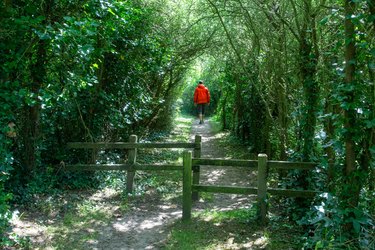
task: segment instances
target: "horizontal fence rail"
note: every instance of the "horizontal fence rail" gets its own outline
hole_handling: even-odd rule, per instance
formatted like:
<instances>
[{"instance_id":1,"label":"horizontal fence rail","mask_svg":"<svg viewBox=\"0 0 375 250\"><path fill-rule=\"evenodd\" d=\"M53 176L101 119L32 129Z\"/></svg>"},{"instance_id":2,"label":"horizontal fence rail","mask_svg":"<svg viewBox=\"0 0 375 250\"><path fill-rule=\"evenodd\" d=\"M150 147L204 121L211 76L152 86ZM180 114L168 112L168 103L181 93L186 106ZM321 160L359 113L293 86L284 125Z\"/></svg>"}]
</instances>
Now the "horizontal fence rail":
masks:
<instances>
[{"instance_id":1,"label":"horizontal fence rail","mask_svg":"<svg viewBox=\"0 0 375 250\"><path fill-rule=\"evenodd\" d=\"M169 164L141 164L137 163L137 154L138 149L193 149L194 157L201 157L201 136L196 134L194 142L159 142L155 143L143 142L138 142L138 137L135 135L131 135L128 142L71 142L67 143L67 147L71 149L90 149L94 150L105 149L117 149L126 150L127 160L126 162L119 164L63 164L64 169L68 171L107 171L114 170L127 171L126 180L126 192L130 194L133 190L133 184L136 170L149 171L159 171L163 170L170 171L183 171L183 165ZM194 166L193 181L199 184L199 166ZM198 193L194 192L192 197L198 198Z\"/></svg>"},{"instance_id":2,"label":"horizontal fence rail","mask_svg":"<svg viewBox=\"0 0 375 250\"><path fill-rule=\"evenodd\" d=\"M218 159L206 158L192 158L193 165L217 166L224 166L239 167L258 168L258 160L249 160L227 159L222 159L216 158ZM314 170L317 165L316 163L306 162L295 162L275 161L267 161L268 168L273 169L283 169L287 170L291 169L304 170Z\"/></svg>"},{"instance_id":3,"label":"horizontal fence rail","mask_svg":"<svg viewBox=\"0 0 375 250\"><path fill-rule=\"evenodd\" d=\"M75 149L130 149L153 148L179 148L186 149L190 148L193 149L200 146L200 144L192 143L138 143L118 142L114 143L100 142L93 143L89 142L69 142L71 143L67 143L68 148Z\"/></svg>"},{"instance_id":4,"label":"horizontal fence rail","mask_svg":"<svg viewBox=\"0 0 375 250\"><path fill-rule=\"evenodd\" d=\"M298 197L305 198L303 197L310 198L311 198L323 192L311 190L301 190L287 189L269 188L266 191L273 195L277 195L287 197Z\"/></svg>"},{"instance_id":5,"label":"horizontal fence rail","mask_svg":"<svg viewBox=\"0 0 375 250\"><path fill-rule=\"evenodd\" d=\"M87 171L108 170L147 170L151 171L166 170L177 170L182 171L184 166L180 165L156 164L141 164L135 163L137 164L79 164L65 165L65 170L72 171Z\"/></svg>"},{"instance_id":6,"label":"horizontal fence rail","mask_svg":"<svg viewBox=\"0 0 375 250\"><path fill-rule=\"evenodd\" d=\"M192 189L193 191L202 192L217 193L238 194L257 194L258 188L256 187L248 187L228 186L224 186L204 185L192 185ZM273 195L278 195L286 197L313 197L322 192L310 190L300 190L284 189L272 188L268 188L267 191L268 192Z\"/></svg>"},{"instance_id":7,"label":"horizontal fence rail","mask_svg":"<svg viewBox=\"0 0 375 250\"><path fill-rule=\"evenodd\" d=\"M268 168L279 169L283 169L288 170L292 169L299 170L312 170L316 169L317 164L316 163L308 162L294 162L276 161L269 161L267 162Z\"/></svg>"},{"instance_id":8,"label":"horizontal fence rail","mask_svg":"<svg viewBox=\"0 0 375 250\"><path fill-rule=\"evenodd\" d=\"M218 166L225 166L238 167L242 167L257 168L257 165L258 161L256 160L251 160L223 159L218 159L200 158L194 158L192 159L193 165Z\"/></svg>"},{"instance_id":9,"label":"horizontal fence rail","mask_svg":"<svg viewBox=\"0 0 375 250\"><path fill-rule=\"evenodd\" d=\"M204 185L193 185L192 188L192 190L199 192L205 192L218 193L237 194L257 194L257 190L259 190L255 187L246 187L226 186L222 186Z\"/></svg>"}]
</instances>

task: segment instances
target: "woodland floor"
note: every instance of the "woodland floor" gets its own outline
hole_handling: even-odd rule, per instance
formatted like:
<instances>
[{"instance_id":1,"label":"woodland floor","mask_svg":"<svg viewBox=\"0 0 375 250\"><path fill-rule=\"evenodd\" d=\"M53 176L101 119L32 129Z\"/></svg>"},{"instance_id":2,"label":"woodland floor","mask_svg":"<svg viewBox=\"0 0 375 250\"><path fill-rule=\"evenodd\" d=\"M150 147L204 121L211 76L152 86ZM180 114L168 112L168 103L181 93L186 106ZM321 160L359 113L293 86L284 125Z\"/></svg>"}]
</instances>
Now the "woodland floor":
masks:
<instances>
[{"instance_id":1,"label":"woodland floor","mask_svg":"<svg viewBox=\"0 0 375 250\"><path fill-rule=\"evenodd\" d=\"M100 204L90 207L91 214L80 217L80 222L76 219L69 224L69 217L75 217L62 209L56 214L51 211L47 214L42 211L36 212L25 212L13 220L13 232L22 237L26 237L30 240L28 246L32 249L166 249L198 249L195 247L180 246L174 244L171 235L176 228L183 231L185 226L180 222L182 213L181 198L181 193L166 199L155 190L151 188L144 195L137 197L130 197L126 204L117 202L122 199L120 194L109 190L81 193L83 192L72 193L69 200L77 196L82 202L82 196L85 204ZM193 205L193 221L190 227L197 227L197 232L208 227L217 228L212 233L212 237L217 239L200 239L204 243L199 249L270 249L265 237L263 227L251 225L246 225L240 228L230 223L217 223L205 217L204 213L208 210L211 215L213 211L229 211L235 209L246 209L254 205L255 196L250 196L223 194L202 194L202 198ZM201 167L201 184L218 184L243 186L248 185L255 186L256 176L252 172L240 168L220 167ZM214 122L208 121L201 126L194 120L190 136L191 142L197 134L202 135L202 157L231 158L221 140L225 133L216 131ZM81 203L79 211L85 210L85 206ZM289 247L283 249L294 249ZM196 214L201 214L198 218Z\"/></svg>"}]
</instances>

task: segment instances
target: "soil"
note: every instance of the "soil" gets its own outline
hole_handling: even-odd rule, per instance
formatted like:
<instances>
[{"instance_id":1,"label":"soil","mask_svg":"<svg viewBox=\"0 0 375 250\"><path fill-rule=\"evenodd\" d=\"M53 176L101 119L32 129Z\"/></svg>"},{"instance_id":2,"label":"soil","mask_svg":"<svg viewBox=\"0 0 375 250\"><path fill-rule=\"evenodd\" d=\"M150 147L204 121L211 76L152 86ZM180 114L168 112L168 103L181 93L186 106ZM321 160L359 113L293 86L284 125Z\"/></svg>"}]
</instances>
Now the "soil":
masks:
<instances>
[{"instance_id":1,"label":"soil","mask_svg":"<svg viewBox=\"0 0 375 250\"><path fill-rule=\"evenodd\" d=\"M100 234L95 238L98 240L89 240L85 241L83 249L153 249L161 249L165 244L171 229L171 225L181 219L182 213L182 207L180 203L181 199L172 199L168 201L161 199L156 195L152 195L152 189L143 199L133 199L130 203L129 207L125 213L118 212L118 208L112 208L113 215L109 222L104 225L97 225L96 230ZM250 171L239 168L223 167L211 167L201 167L200 183L207 184L246 186L250 185L254 186L254 182L255 178ZM225 158L227 154L220 140L223 135L223 132L214 132L212 126L212 122L206 121L203 125L194 120L191 133L191 140L193 141L195 135L202 135L202 158ZM211 198L206 201L202 199L193 204L193 212L207 209L220 211L229 210L236 208L246 208L252 205L255 200L255 196L241 195L219 194L213 194ZM30 238L33 246L43 246L38 249L56 249L45 245L54 240L48 238L45 233L46 228L42 223L38 223L41 218L33 218L33 216L29 216L13 220L13 231L20 236L26 236Z\"/></svg>"}]
</instances>

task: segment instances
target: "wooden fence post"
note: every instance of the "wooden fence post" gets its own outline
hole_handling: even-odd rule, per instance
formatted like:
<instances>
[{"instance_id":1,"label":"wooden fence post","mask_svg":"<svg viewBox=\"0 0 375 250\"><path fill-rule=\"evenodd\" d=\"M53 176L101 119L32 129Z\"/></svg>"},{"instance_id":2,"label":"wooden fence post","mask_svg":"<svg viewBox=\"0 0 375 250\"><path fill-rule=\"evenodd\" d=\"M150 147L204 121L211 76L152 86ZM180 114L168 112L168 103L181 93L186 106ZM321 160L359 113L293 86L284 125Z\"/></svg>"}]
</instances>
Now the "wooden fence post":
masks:
<instances>
[{"instance_id":1,"label":"wooden fence post","mask_svg":"<svg viewBox=\"0 0 375 250\"><path fill-rule=\"evenodd\" d=\"M183 154L183 203L182 220L184 221L188 221L191 219L192 199L192 153L188 151L184 151Z\"/></svg>"},{"instance_id":2,"label":"wooden fence post","mask_svg":"<svg viewBox=\"0 0 375 250\"><path fill-rule=\"evenodd\" d=\"M262 223L267 223L267 155L265 154L258 154L258 189L257 193L258 207L258 217Z\"/></svg>"},{"instance_id":3,"label":"wooden fence post","mask_svg":"<svg viewBox=\"0 0 375 250\"><path fill-rule=\"evenodd\" d=\"M200 158L201 156L202 137L200 135L196 135L195 138L195 146L193 154L194 159L195 158ZM194 167L193 165L193 184L195 185L199 185L200 173L200 167L199 165L195 165ZM196 191L192 193L192 197L193 201L197 201L199 198L199 193Z\"/></svg>"},{"instance_id":4,"label":"wooden fence post","mask_svg":"<svg viewBox=\"0 0 375 250\"><path fill-rule=\"evenodd\" d=\"M126 192L128 193L132 193L133 189L133 185L135 173L135 170L128 170L127 173ZM136 162L137 149L135 148L128 150L128 163L131 164L135 164ZM137 143L137 136L135 135L130 135L129 140L130 143Z\"/></svg>"}]
</instances>

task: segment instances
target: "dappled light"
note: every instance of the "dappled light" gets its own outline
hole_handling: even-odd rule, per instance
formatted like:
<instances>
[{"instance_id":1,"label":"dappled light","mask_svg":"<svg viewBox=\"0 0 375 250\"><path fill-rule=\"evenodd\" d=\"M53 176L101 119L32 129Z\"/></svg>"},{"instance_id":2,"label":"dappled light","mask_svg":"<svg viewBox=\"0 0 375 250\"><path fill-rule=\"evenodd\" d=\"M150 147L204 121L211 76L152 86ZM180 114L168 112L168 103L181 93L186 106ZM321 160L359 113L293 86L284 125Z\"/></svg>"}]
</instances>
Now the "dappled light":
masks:
<instances>
[{"instance_id":1,"label":"dappled light","mask_svg":"<svg viewBox=\"0 0 375 250\"><path fill-rule=\"evenodd\" d=\"M286 228L279 228L265 227L257 223L255 218L256 211L250 207L245 209L241 209L221 211L212 211L208 210L196 213L194 217L190 223L186 224L177 221L173 226L171 234L175 242L171 241L168 249L196 249L188 246L199 246L199 249L296 249L289 244L293 241L293 236L282 230ZM296 234L298 231L294 231Z\"/></svg>"},{"instance_id":2,"label":"dappled light","mask_svg":"<svg viewBox=\"0 0 375 250\"><path fill-rule=\"evenodd\" d=\"M101 230L98 241L91 247L98 247L100 250L109 246L113 249L119 249L124 247L124 243L134 249L153 249L158 247L165 240L166 226L172 221L181 216L181 209L177 209L173 206L167 206L156 206L152 208L148 208L142 207L131 211L122 217L118 219L109 226Z\"/></svg>"}]
</instances>

